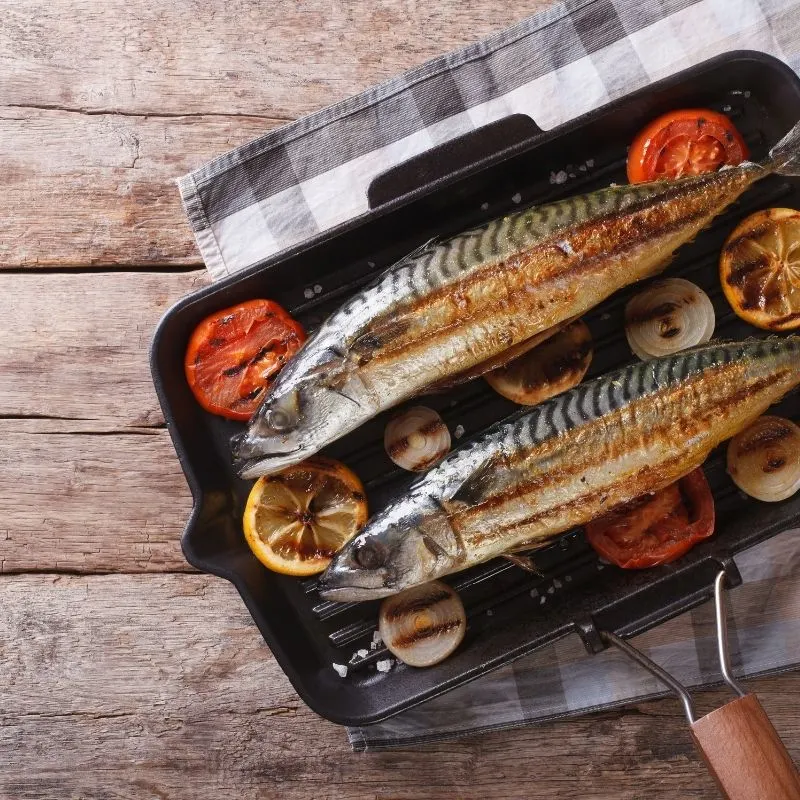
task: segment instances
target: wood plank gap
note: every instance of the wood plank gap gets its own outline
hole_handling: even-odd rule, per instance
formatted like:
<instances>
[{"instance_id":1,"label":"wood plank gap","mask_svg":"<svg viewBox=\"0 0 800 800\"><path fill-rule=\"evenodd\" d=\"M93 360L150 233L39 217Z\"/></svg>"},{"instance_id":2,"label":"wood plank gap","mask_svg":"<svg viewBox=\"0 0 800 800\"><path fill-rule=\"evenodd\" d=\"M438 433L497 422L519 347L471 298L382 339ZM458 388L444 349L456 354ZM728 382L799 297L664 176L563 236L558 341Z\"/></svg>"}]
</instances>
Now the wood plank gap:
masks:
<instances>
[{"instance_id":1,"label":"wood plank gap","mask_svg":"<svg viewBox=\"0 0 800 800\"><path fill-rule=\"evenodd\" d=\"M207 117L240 118L254 119L281 124L295 121L296 117L270 114L264 114L237 112L170 112L126 111L110 108L102 108L94 109L64 106L56 104L8 103L1 106L7 108L16 108L26 110L56 111L91 116L107 116L130 117L150 119L181 119L186 118L201 119Z\"/></svg>"},{"instance_id":2,"label":"wood plank gap","mask_svg":"<svg viewBox=\"0 0 800 800\"><path fill-rule=\"evenodd\" d=\"M62 264L55 266L36 265L25 267L6 267L0 263L0 274L5 275L19 275L42 274L65 275L96 274L108 274L116 276L127 274L185 274L204 269L202 259L192 263L153 265L136 265L124 264L117 268L115 262L108 262L104 265L74 265Z\"/></svg>"}]
</instances>

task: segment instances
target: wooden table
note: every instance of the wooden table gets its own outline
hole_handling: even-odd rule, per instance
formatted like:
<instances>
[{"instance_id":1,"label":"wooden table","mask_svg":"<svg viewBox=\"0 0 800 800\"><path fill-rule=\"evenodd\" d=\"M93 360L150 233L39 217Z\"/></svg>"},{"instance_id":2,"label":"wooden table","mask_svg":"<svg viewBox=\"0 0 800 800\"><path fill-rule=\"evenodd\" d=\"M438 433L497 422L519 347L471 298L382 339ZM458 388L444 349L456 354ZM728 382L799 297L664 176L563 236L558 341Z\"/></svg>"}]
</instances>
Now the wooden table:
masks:
<instances>
[{"instance_id":1,"label":"wooden table","mask_svg":"<svg viewBox=\"0 0 800 800\"><path fill-rule=\"evenodd\" d=\"M155 322L173 301L208 282L171 179L277 125L513 22L507 4L491 0L423 2L416 0L286 0L280 3L129 0L9 0L0 21L0 317L4 325L0 367L0 798L46 798L455 798L714 798L716 791L694 752L678 703L669 700L567 722L380 754L351 755L343 731L304 708L266 647L233 589L224 581L192 572L181 555L179 539L191 500L156 402L146 359ZM800 700L796 675L752 682L796 759L800 756ZM546 5L548 0L524 0L512 9L515 19ZM706 710L728 697L716 691L701 698Z\"/></svg>"}]
</instances>

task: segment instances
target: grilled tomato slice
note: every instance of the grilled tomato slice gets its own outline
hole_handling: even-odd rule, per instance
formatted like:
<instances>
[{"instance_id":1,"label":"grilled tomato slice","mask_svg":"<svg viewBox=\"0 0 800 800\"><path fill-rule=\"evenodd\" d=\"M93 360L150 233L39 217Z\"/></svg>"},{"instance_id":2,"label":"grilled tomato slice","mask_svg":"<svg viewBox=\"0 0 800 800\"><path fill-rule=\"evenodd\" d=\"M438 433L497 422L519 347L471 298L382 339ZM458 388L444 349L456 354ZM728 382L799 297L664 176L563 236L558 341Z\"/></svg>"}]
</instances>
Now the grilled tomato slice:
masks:
<instances>
[{"instance_id":1,"label":"grilled tomato slice","mask_svg":"<svg viewBox=\"0 0 800 800\"><path fill-rule=\"evenodd\" d=\"M257 409L266 390L284 364L296 353L306 338L303 328L286 311L273 301L258 298L212 314L200 323L191 336L185 358L185 371L188 383L201 406L210 412L232 419L246 421Z\"/></svg>"},{"instance_id":2,"label":"grilled tomato slice","mask_svg":"<svg viewBox=\"0 0 800 800\"><path fill-rule=\"evenodd\" d=\"M308 576L324 571L333 556L367 521L367 503L362 483L352 471L340 462L320 457L315 457L300 464L261 478L254 484L247 501L243 519L243 525L246 541L257 558L268 568L279 573L296 576Z\"/></svg>"},{"instance_id":3,"label":"grilled tomato slice","mask_svg":"<svg viewBox=\"0 0 800 800\"><path fill-rule=\"evenodd\" d=\"M748 148L736 128L725 115L707 109L687 109L667 113L654 120L639 133L630 147L627 164L627 173L630 184L665 179L671 179L714 171L725 165L739 164L749 156Z\"/></svg>"},{"instance_id":4,"label":"grilled tomato slice","mask_svg":"<svg viewBox=\"0 0 800 800\"><path fill-rule=\"evenodd\" d=\"M788 331L800 328L800 211L783 208L772 208L755 212L740 223L725 242L720 259L720 279L726 298L737 315L754 326L773 331Z\"/></svg>"},{"instance_id":5,"label":"grilled tomato slice","mask_svg":"<svg viewBox=\"0 0 800 800\"><path fill-rule=\"evenodd\" d=\"M697 468L679 481L651 495L645 496L618 508L584 526L587 540L599 555L621 568L632 569L651 567L672 562L689 551L697 542L712 535L714 530L715 514L713 497L702 469Z\"/></svg>"}]
</instances>

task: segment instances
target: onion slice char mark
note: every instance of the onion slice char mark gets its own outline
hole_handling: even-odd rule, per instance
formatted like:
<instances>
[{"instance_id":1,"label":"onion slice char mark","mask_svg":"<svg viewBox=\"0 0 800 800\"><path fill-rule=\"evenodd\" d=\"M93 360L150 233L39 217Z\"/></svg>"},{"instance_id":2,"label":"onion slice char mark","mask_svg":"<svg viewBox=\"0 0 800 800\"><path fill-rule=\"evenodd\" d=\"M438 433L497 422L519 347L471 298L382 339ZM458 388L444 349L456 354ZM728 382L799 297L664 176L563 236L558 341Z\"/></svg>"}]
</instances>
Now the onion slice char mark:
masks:
<instances>
[{"instance_id":1,"label":"onion slice char mark","mask_svg":"<svg viewBox=\"0 0 800 800\"><path fill-rule=\"evenodd\" d=\"M671 278L653 283L628 301L625 311L625 333L631 350L642 360L669 355L709 341L713 335L715 324L715 314L711 301L702 289L689 281L681 278Z\"/></svg>"},{"instance_id":2,"label":"onion slice char mark","mask_svg":"<svg viewBox=\"0 0 800 800\"><path fill-rule=\"evenodd\" d=\"M399 659L410 666L421 667L431 666L445 659L456 649L463 639L466 628L466 615L463 604L457 593L444 582L432 581L412 588L383 600L379 615L379 632L387 648Z\"/></svg>"},{"instance_id":3,"label":"onion slice char mark","mask_svg":"<svg viewBox=\"0 0 800 800\"><path fill-rule=\"evenodd\" d=\"M387 453L393 462L404 469L417 472L425 471L440 461L450 451L451 441L449 430L437 412L428 407L419 405L410 408L395 417L387 424L384 435L384 445Z\"/></svg>"},{"instance_id":4,"label":"onion slice char mark","mask_svg":"<svg viewBox=\"0 0 800 800\"><path fill-rule=\"evenodd\" d=\"M727 469L735 484L749 496L767 502L777 502L789 498L800 489L800 427L790 420L776 416L764 415L729 441L727 453Z\"/></svg>"}]
</instances>

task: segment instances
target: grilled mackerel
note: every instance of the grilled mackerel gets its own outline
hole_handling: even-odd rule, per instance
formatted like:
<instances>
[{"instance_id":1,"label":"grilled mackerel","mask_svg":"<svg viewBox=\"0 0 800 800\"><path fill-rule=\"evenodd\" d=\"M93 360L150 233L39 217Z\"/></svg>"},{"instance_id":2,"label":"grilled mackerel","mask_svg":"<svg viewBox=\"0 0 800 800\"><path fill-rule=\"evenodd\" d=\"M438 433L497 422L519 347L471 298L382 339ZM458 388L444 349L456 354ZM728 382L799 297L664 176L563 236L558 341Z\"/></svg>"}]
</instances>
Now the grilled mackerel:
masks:
<instances>
[{"instance_id":1,"label":"grilled mackerel","mask_svg":"<svg viewBox=\"0 0 800 800\"><path fill-rule=\"evenodd\" d=\"M321 579L322 595L328 599L350 601L379 598L519 549L541 547L558 534L596 518L612 508L670 484L704 462L711 449L743 428L800 382L800 336L710 345L677 355L641 363L583 384L497 427L454 452L410 488L408 494L382 511L336 556Z\"/></svg>"},{"instance_id":2,"label":"grilled mackerel","mask_svg":"<svg viewBox=\"0 0 800 800\"><path fill-rule=\"evenodd\" d=\"M673 181L611 188L513 214L409 255L329 317L280 374L244 433L234 441L234 454L245 463L240 474L248 479L298 463L385 409L436 385L476 376L515 357L627 285L663 270L677 248L691 239L752 184L771 173L800 175L800 124L775 147L765 165L747 163L715 173Z\"/></svg>"}]
</instances>

